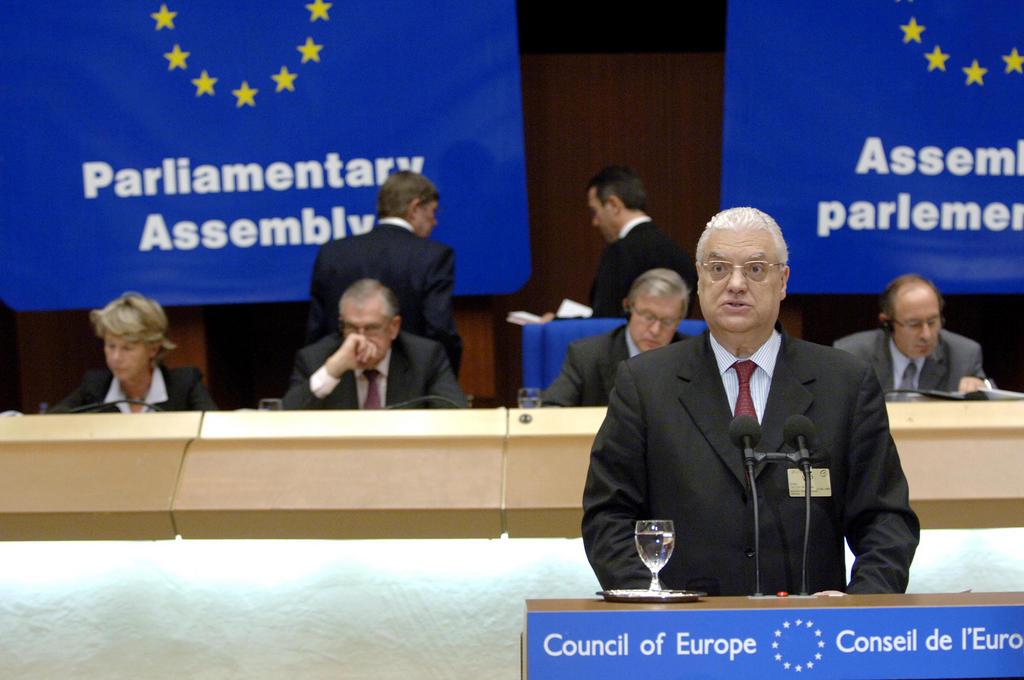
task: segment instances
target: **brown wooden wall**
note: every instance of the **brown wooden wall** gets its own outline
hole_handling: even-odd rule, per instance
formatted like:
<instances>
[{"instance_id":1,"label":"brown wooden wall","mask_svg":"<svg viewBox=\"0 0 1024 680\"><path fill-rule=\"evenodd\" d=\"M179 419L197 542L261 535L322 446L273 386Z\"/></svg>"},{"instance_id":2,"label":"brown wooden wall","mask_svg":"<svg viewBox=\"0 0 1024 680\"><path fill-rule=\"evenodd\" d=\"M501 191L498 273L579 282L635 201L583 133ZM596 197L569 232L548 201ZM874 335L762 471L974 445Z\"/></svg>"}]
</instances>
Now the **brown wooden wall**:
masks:
<instances>
[{"instance_id":1,"label":"brown wooden wall","mask_svg":"<svg viewBox=\"0 0 1024 680\"><path fill-rule=\"evenodd\" d=\"M519 328L504 322L505 313L516 308L539 312L555 309L564 296L585 302L603 243L587 216L583 186L605 164L626 163L638 168L648 190L650 214L691 253L703 225L719 208L724 57L722 53L650 54L524 55L521 60L527 178L533 274L520 292L505 296L470 296L456 299L457 322L466 346L460 380L479 406L511 405L521 378ZM168 358L168 364L201 366L215 400L224 408L254 407L260 397L281 395L286 388L294 353L301 343L306 312L305 302L170 308L171 336L180 346ZM104 365L100 344L90 331L86 310L16 313L0 304L0 408L35 412L41 402L54 403L74 389L85 369ZM1024 390L1024 352L1020 344L1024 322L1024 296L958 296L947 299L947 327L977 339L985 348L986 368L1002 387ZM790 333L827 344L844 334L873 326L877 311L873 296L791 296L783 305L783 319Z\"/></svg>"}]
</instances>

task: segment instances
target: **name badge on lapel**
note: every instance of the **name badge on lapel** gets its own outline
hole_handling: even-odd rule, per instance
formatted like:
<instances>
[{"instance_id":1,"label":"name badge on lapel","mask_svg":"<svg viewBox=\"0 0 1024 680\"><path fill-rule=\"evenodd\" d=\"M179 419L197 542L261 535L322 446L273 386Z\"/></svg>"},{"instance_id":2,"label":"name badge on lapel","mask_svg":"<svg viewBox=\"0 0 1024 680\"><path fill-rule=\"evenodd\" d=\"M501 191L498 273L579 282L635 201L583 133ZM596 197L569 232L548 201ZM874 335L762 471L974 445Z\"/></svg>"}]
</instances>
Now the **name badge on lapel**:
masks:
<instances>
[{"instance_id":1,"label":"name badge on lapel","mask_svg":"<svg viewBox=\"0 0 1024 680\"><path fill-rule=\"evenodd\" d=\"M832 494L831 490L830 473L828 468L812 468L810 472L811 484L811 497L830 497ZM790 497L798 497L803 498L805 494L804 475L802 470L793 468L787 470L788 477L789 493Z\"/></svg>"}]
</instances>

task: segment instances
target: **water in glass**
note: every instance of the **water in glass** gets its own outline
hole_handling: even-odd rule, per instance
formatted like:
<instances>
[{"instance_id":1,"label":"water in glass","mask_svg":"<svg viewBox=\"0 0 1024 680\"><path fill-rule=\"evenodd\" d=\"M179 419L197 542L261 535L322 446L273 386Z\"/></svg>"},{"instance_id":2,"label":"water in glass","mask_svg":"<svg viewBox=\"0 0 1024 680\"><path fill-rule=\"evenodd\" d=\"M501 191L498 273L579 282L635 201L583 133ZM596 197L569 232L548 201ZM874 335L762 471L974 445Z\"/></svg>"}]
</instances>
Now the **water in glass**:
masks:
<instances>
[{"instance_id":1,"label":"water in glass","mask_svg":"<svg viewBox=\"0 0 1024 680\"><path fill-rule=\"evenodd\" d=\"M637 522L635 532L635 543L641 559L653 575L649 589L653 591L658 591L662 589L658 575L660 571L671 557L674 546L674 526L672 520L642 520Z\"/></svg>"}]
</instances>

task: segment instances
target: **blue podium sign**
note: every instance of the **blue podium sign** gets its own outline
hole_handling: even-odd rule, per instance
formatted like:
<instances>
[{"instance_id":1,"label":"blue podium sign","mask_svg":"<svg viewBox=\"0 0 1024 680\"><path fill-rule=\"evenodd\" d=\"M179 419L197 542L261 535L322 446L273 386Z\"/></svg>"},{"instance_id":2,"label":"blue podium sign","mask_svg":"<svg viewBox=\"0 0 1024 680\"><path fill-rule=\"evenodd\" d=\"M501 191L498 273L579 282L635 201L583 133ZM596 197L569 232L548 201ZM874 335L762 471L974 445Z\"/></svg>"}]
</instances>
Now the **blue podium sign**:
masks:
<instances>
[{"instance_id":1,"label":"blue podium sign","mask_svg":"<svg viewBox=\"0 0 1024 680\"><path fill-rule=\"evenodd\" d=\"M9 3L0 26L0 53L6 70L0 86L0 123L6 135L0 159L0 298L18 311L100 306L130 288L168 305L300 300L308 298L312 264L320 244L373 228L377 190L391 172L407 169L423 172L438 186L442 203L434 238L456 249L455 294L496 294L516 291L530 275L515 1L372 2L147 0L143 2L55 0L49 3Z\"/></svg>"},{"instance_id":2,"label":"blue podium sign","mask_svg":"<svg viewBox=\"0 0 1024 680\"><path fill-rule=\"evenodd\" d=\"M712 598L697 605L661 606L648 609L590 602L575 611L573 601L551 607L540 601L527 603L527 666L529 680L595 680L640 677L668 680L679 678L733 679L739 677L776 678L967 678L1024 676L1024 596L1014 594L1005 596L1006 604L993 604L999 599L966 596L849 596L836 603L831 597L808 600L748 600L744 598Z\"/></svg>"}]
</instances>

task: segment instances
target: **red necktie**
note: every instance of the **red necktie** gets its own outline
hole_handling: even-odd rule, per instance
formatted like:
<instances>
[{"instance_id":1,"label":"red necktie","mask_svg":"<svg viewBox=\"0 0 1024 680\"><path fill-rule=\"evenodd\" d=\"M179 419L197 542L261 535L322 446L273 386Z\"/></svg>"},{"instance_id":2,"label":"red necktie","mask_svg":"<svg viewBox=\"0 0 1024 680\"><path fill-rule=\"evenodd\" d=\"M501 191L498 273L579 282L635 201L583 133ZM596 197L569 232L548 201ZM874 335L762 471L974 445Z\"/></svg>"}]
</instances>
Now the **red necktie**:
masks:
<instances>
[{"instance_id":1,"label":"red necktie","mask_svg":"<svg viewBox=\"0 0 1024 680\"><path fill-rule=\"evenodd\" d=\"M752 375L757 367L756 363L750 360L743 360L733 364L739 380L739 390L734 413L734 418L743 415L748 415L756 419L756 414L751 395L749 382Z\"/></svg>"},{"instance_id":2,"label":"red necktie","mask_svg":"<svg viewBox=\"0 0 1024 680\"><path fill-rule=\"evenodd\" d=\"M363 373L368 382L366 398L362 409L381 409L381 400L377 382L377 379L380 374L376 369L366 369Z\"/></svg>"}]
</instances>

